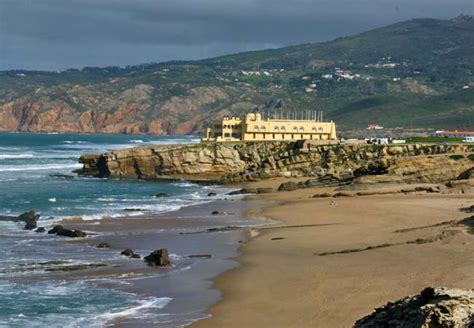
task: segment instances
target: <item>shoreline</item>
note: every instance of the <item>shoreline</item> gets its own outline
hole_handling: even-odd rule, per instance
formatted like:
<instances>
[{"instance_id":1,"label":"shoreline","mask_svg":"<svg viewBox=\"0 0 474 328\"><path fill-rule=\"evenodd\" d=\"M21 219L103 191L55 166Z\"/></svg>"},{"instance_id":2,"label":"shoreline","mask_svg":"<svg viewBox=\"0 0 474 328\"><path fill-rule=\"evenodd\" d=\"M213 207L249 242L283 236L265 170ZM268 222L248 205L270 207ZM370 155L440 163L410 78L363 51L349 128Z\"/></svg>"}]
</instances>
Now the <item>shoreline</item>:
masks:
<instances>
[{"instance_id":1,"label":"shoreline","mask_svg":"<svg viewBox=\"0 0 474 328\"><path fill-rule=\"evenodd\" d=\"M301 190L249 196L247 200L258 200L262 203L244 213L249 217L274 224L256 228L257 234L239 248L239 255L234 258L241 265L218 276L212 286L222 292L223 298L208 310L210 317L193 323L191 327L212 327L216 326L237 327L243 326L250 327L264 326L285 327L317 326L350 327L356 321L386 303L418 292L430 285L463 288L473 288L474 280L469 273L474 270L474 262L469 256L474 248L474 237L462 226L453 228L453 235L441 240L407 244L412 240L427 239L450 230L441 224L447 220L459 220L470 215L459 211L460 207L473 205L474 198L472 194L397 194L319 199L309 198L314 194L335 188L314 188ZM393 245L377 249L364 249L386 243ZM361 223L357 217L361 214L365 215ZM268 181L254 184L268 186ZM393 233L408 228L406 233ZM321 213L316 218L313 213Z\"/></svg>"},{"instance_id":2,"label":"shoreline","mask_svg":"<svg viewBox=\"0 0 474 328\"><path fill-rule=\"evenodd\" d=\"M141 299L160 298L171 298L170 302L156 313L172 320L172 324L159 324L165 327L179 325L188 325L207 317L207 310L222 298L221 291L212 287L212 282L221 274L239 265L233 258L238 254L238 247L249 239L254 225L260 225L257 221L249 219L242 213L250 207L258 206L258 202L241 199L221 199L201 204L184 207L179 210L155 215L134 216L84 221L72 220L65 220L64 225L71 229L77 229L89 231L89 237L82 239L61 241L70 244L76 244L90 248L99 243L108 243L113 247L104 251L113 253L115 258L108 267L74 272L65 272L43 276L47 279L73 281L92 281L95 286L136 294ZM150 268L143 263L143 259L135 260L118 256L124 248L131 248L144 256L149 252L162 247L168 248L176 266L168 268ZM143 318L136 316L119 316L106 323L116 327L135 325L145 326L150 323L146 317L147 313L146 308ZM240 230L220 232L208 232L207 229L230 225L242 226ZM224 213L216 216L211 214L213 209L218 209ZM202 257L191 258L192 255L206 255L211 254L211 258ZM186 318L188 312L193 314ZM187 295L186 299L182 299L183 295ZM174 259L175 253L179 256Z\"/></svg>"}]
</instances>

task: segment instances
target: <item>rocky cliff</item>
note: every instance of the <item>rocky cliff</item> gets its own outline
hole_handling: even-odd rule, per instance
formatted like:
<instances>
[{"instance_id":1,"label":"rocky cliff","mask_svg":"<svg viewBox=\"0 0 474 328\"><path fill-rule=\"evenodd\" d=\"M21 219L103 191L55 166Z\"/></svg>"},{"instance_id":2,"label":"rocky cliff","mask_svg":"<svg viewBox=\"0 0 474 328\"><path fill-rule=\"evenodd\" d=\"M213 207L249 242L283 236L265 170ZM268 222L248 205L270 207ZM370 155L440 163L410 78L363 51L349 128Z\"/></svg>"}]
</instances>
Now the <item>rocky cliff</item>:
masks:
<instances>
[{"instance_id":1,"label":"rocky cliff","mask_svg":"<svg viewBox=\"0 0 474 328\"><path fill-rule=\"evenodd\" d=\"M127 178L138 179L186 179L194 181L233 182L249 181L280 176L291 177L324 177L330 175L337 177L347 177L367 183L393 181L416 182L439 182L457 179L474 167L472 156L474 146L464 145L422 145L418 144L397 146L385 145L338 145L328 146L312 144L308 142L265 142L257 143L202 144L167 146L150 146L127 149L100 154L87 154L80 157L83 167L79 174L100 177Z\"/></svg>"},{"instance_id":2,"label":"rocky cliff","mask_svg":"<svg viewBox=\"0 0 474 328\"><path fill-rule=\"evenodd\" d=\"M411 296L395 302L391 302L383 307L377 309L370 315L356 322L354 328L389 327L400 327L441 328L469 328L474 326L474 291L461 289L447 288L425 288L419 295Z\"/></svg>"}]
</instances>

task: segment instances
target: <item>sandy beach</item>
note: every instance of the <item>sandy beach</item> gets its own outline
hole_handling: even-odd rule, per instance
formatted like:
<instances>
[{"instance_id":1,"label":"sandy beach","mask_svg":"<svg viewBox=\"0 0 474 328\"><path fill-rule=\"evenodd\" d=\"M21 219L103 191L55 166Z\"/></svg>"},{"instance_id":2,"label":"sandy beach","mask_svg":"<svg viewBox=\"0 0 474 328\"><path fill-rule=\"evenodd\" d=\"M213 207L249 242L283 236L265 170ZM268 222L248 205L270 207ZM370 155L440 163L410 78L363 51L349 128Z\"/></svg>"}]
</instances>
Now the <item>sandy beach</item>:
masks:
<instances>
[{"instance_id":1,"label":"sandy beach","mask_svg":"<svg viewBox=\"0 0 474 328\"><path fill-rule=\"evenodd\" d=\"M241 248L241 255L236 258L242 266L222 274L213 286L223 292L223 300L210 309L211 318L196 322L192 327L351 327L356 320L370 313L377 307L411 294L416 294L426 286L439 286L469 288L474 287L474 255L474 237L467 226L447 221L460 220L473 214L461 212L460 208L473 205L474 195L459 194L419 193L330 198L311 198L314 194L333 189L305 189L253 196L249 199L265 200L266 206L251 209L246 213L251 217L274 222L258 230L258 235ZM279 182L266 181L263 185L277 186Z\"/></svg>"}]
</instances>

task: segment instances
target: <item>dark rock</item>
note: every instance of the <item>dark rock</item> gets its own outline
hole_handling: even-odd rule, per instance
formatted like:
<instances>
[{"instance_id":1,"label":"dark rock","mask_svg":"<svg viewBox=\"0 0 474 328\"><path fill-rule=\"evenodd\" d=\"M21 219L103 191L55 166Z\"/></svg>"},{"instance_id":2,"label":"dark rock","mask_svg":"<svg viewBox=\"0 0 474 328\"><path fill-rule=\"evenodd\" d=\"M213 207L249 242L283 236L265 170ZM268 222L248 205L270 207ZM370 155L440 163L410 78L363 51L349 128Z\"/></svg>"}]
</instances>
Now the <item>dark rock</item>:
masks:
<instances>
[{"instance_id":1,"label":"dark rock","mask_svg":"<svg viewBox=\"0 0 474 328\"><path fill-rule=\"evenodd\" d=\"M192 258L212 258L212 255L208 254L197 254L195 255L190 255L187 257Z\"/></svg>"},{"instance_id":2,"label":"dark rock","mask_svg":"<svg viewBox=\"0 0 474 328\"><path fill-rule=\"evenodd\" d=\"M239 189L241 190L230 191L232 192L227 193L227 195L238 195L243 194L243 189Z\"/></svg>"},{"instance_id":3,"label":"dark rock","mask_svg":"<svg viewBox=\"0 0 474 328\"><path fill-rule=\"evenodd\" d=\"M460 210L467 213L474 213L474 205L471 205L473 206L461 208Z\"/></svg>"},{"instance_id":4,"label":"dark rock","mask_svg":"<svg viewBox=\"0 0 474 328\"><path fill-rule=\"evenodd\" d=\"M150 266L167 266L171 265L171 262L169 257L169 253L167 249L163 247L163 249L156 250L149 254L148 256L144 257L145 262Z\"/></svg>"},{"instance_id":5,"label":"dark rock","mask_svg":"<svg viewBox=\"0 0 474 328\"><path fill-rule=\"evenodd\" d=\"M207 229L207 232L223 232L228 231L241 230L241 227L233 226L224 226L226 227L215 228L211 228Z\"/></svg>"},{"instance_id":6,"label":"dark rock","mask_svg":"<svg viewBox=\"0 0 474 328\"><path fill-rule=\"evenodd\" d=\"M17 221L21 221L26 223L25 227L23 228L26 230L32 230L36 228L37 226L37 222L40 216L34 211L31 211L24 213L19 216L18 215Z\"/></svg>"},{"instance_id":7,"label":"dark rock","mask_svg":"<svg viewBox=\"0 0 474 328\"><path fill-rule=\"evenodd\" d=\"M282 240L286 238L283 237L275 237L270 239L273 241L278 240Z\"/></svg>"},{"instance_id":8,"label":"dark rock","mask_svg":"<svg viewBox=\"0 0 474 328\"><path fill-rule=\"evenodd\" d=\"M167 193L159 193L155 195L155 197L160 198L165 198L171 196Z\"/></svg>"},{"instance_id":9,"label":"dark rock","mask_svg":"<svg viewBox=\"0 0 474 328\"><path fill-rule=\"evenodd\" d=\"M211 193L207 193L209 194L206 196L211 197L217 196L217 193L213 192L209 192Z\"/></svg>"},{"instance_id":10,"label":"dark rock","mask_svg":"<svg viewBox=\"0 0 474 328\"><path fill-rule=\"evenodd\" d=\"M344 192L340 192L336 193L332 196L335 197L354 197L355 195L355 194Z\"/></svg>"},{"instance_id":11,"label":"dark rock","mask_svg":"<svg viewBox=\"0 0 474 328\"><path fill-rule=\"evenodd\" d=\"M273 188L266 187L256 188L257 194L271 193L275 191L274 190Z\"/></svg>"},{"instance_id":12,"label":"dark rock","mask_svg":"<svg viewBox=\"0 0 474 328\"><path fill-rule=\"evenodd\" d=\"M299 187L298 183L290 181L289 182L285 182L283 183L279 186L278 191L291 191L299 189Z\"/></svg>"},{"instance_id":13,"label":"dark rock","mask_svg":"<svg viewBox=\"0 0 474 328\"><path fill-rule=\"evenodd\" d=\"M48 176L61 179L74 179L75 177L74 175L58 174L51 174Z\"/></svg>"},{"instance_id":14,"label":"dark rock","mask_svg":"<svg viewBox=\"0 0 474 328\"><path fill-rule=\"evenodd\" d=\"M48 231L48 234L55 234L59 236L63 236L73 238L78 238L85 237L87 234L85 232L78 230L73 230L67 229L60 225L55 225L52 229Z\"/></svg>"},{"instance_id":15,"label":"dark rock","mask_svg":"<svg viewBox=\"0 0 474 328\"><path fill-rule=\"evenodd\" d=\"M474 167L471 168L461 173L457 178L457 180L465 180L474 178Z\"/></svg>"},{"instance_id":16,"label":"dark rock","mask_svg":"<svg viewBox=\"0 0 474 328\"><path fill-rule=\"evenodd\" d=\"M30 223L26 223L25 227L24 225L24 230L32 230L36 228L37 226L36 224Z\"/></svg>"},{"instance_id":17,"label":"dark rock","mask_svg":"<svg viewBox=\"0 0 474 328\"><path fill-rule=\"evenodd\" d=\"M234 195L249 194L253 194L257 193L257 189L253 188L244 188L242 189L230 192L226 195Z\"/></svg>"},{"instance_id":18,"label":"dark rock","mask_svg":"<svg viewBox=\"0 0 474 328\"><path fill-rule=\"evenodd\" d=\"M111 247L110 244L103 242L104 243L100 243L95 246L98 248L109 248Z\"/></svg>"},{"instance_id":19,"label":"dark rock","mask_svg":"<svg viewBox=\"0 0 474 328\"><path fill-rule=\"evenodd\" d=\"M324 198L333 197L333 194L329 193L319 193L321 194L316 194L311 197L313 198Z\"/></svg>"},{"instance_id":20,"label":"dark rock","mask_svg":"<svg viewBox=\"0 0 474 328\"><path fill-rule=\"evenodd\" d=\"M221 215L225 213L217 210L215 210L210 213L213 215Z\"/></svg>"},{"instance_id":21,"label":"dark rock","mask_svg":"<svg viewBox=\"0 0 474 328\"><path fill-rule=\"evenodd\" d=\"M42 233L46 232L46 229L44 227L39 227L34 231L38 233Z\"/></svg>"},{"instance_id":22,"label":"dark rock","mask_svg":"<svg viewBox=\"0 0 474 328\"><path fill-rule=\"evenodd\" d=\"M146 211L146 210L138 208L124 208L123 210L127 212L141 212Z\"/></svg>"},{"instance_id":23,"label":"dark rock","mask_svg":"<svg viewBox=\"0 0 474 328\"><path fill-rule=\"evenodd\" d=\"M137 259L141 258L141 256L133 251L134 250L129 249L125 249L125 250L121 252L121 255L131 258Z\"/></svg>"}]
</instances>

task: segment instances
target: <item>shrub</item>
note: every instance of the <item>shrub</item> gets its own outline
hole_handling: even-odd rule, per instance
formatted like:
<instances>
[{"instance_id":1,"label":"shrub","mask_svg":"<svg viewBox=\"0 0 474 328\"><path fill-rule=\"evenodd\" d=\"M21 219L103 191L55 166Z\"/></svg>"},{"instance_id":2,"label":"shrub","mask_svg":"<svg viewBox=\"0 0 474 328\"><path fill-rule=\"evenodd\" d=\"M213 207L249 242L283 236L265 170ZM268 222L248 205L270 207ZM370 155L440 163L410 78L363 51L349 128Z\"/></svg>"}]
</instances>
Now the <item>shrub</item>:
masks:
<instances>
[{"instance_id":1,"label":"shrub","mask_svg":"<svg viewBox=\"0 0 474 328\"><path fill-rule=\"evenodd\" d=\"M449 158L457 161L458 160L464 159L465 158L464 155L454 154L456 155L450 155Z\"/></svg>"}]
</instances>

